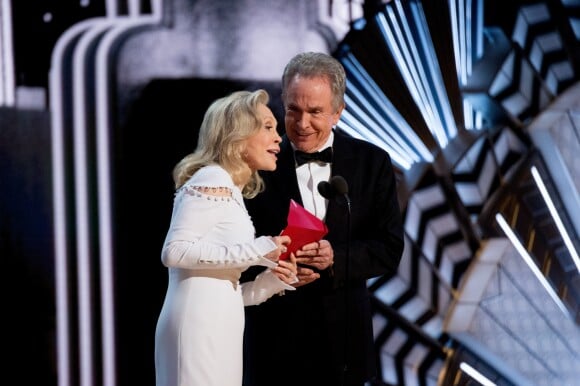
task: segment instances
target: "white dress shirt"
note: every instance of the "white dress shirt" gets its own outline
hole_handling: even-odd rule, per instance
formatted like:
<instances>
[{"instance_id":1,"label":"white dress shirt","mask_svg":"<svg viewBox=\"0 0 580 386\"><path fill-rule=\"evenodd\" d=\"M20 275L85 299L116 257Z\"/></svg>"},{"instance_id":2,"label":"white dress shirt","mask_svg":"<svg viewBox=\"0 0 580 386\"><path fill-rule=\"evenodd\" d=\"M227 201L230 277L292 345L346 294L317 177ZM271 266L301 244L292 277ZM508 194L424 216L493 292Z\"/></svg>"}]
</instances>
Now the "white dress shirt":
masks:
<instances>
[{"instance_id":1,"label":"white dress shirt","mask_svg":"<svg viewBox=\"0 0 580 386\"><path fill-rule=\"evenodd\" d=\"M323 221L326 214L327 204L327 200L318 193L318 184L322 181L329 181L331 174L331 163L308 162L296 168L298 183L304 208ZM325 144L318 150L321 151L328 147L332 147L334 135L332 131Z\"/></svg>"}]
</instances>

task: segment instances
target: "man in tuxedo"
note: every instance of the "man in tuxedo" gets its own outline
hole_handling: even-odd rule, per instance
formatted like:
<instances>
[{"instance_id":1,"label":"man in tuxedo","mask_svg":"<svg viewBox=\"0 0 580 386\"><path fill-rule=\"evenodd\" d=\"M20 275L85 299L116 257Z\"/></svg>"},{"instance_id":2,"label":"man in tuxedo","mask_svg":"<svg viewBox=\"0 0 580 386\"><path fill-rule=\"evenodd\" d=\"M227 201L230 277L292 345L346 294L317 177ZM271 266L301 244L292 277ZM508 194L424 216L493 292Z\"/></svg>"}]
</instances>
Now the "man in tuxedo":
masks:
<instances>
[{"instance_id":1,"label":"man in tuxedo","mask_svg":"<svg viewBox=\"0 0 580 386\"><path fill-rule=\"evenodd\" d=\"M345 107L346 76L343 66L332 56L322 53L307 52L296 55L286 66L282 78L282 99L285 110L285 129L276 171L261 173L265 181L265 191L246 203L258 235L279 233L285 228L291 198L326 223L329 232L323 239L306 245L296 252L299 282L294 285L298 290L276 296L258 306L246 307L246 324L244 342L244 386L362 386L377 374L373 337L370 299L366 279L396 273L404 246L402 219L398 202L395 176L389 154L376 145L351 137L335 128ZM257 274L254 270L247 270L241 280ZM325 197L321 196L318 186L322 182Z\"/></svg>"}]
</instances>

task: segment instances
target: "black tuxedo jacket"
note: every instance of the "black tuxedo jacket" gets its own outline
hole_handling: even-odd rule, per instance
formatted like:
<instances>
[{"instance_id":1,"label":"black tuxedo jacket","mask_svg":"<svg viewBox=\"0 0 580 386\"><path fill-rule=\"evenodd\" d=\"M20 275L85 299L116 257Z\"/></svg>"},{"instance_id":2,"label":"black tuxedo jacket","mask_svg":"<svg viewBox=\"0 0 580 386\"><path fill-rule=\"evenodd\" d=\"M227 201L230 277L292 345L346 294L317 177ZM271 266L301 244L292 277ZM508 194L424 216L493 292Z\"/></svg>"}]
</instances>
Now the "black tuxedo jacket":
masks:
<instances>
[{"instance_id":1,"label":"black tuxedo jacket","mask_svg":"<svg viewBox=\"0 0 580 386\"><path fill-rule=\"evenodd\" d=\"M340 198L329 200L325 222L330 230L325 239L329 240L334 250L334 267L321 272L321 278L294 291L288 291L282 296L276 296L257 306L246 307L244 386L329 384L334 385L362 384L376 373L370 303L366 280L381 275L391 275L396 272L403 249L403 225L397 197L396 182L389 154L377 146L335 131L331 169L331 176L340 175L347 181L351 203L350 220L346 200ZM275 172L262 172L266 187L265 191L246 203L258 235L278 235L286 225L290 199L302 204L296 175L293 151L288 139L284 135ZM280 375L280 361L291 360L291 374ZM255 267L243 273L242 282L254 276L259 268Z\"/></svg>"}]
</instances>

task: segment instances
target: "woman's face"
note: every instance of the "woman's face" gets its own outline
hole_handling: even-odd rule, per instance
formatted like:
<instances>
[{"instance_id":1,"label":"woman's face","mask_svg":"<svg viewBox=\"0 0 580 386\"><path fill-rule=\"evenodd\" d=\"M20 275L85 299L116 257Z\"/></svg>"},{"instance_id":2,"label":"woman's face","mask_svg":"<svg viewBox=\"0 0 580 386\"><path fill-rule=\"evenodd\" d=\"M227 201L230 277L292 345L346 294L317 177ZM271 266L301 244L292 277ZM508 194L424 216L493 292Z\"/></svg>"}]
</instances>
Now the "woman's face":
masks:
<instances>
[{"instance_id":1,"label":"woman's face","mask_svg":"<svg viewBox=\"0 0 580 386\"><path fill-rule=\"evenodd\" d=\"M261 170L265 170L272 171L276 169L277 155L280 150L280 146L281 138L277 131L277 122L270 108L263 104L258 105L258 114L262 122L261 127L257 133L247 139L244 155L244 159L252 171Z\"/></svg>"}]
</instances>

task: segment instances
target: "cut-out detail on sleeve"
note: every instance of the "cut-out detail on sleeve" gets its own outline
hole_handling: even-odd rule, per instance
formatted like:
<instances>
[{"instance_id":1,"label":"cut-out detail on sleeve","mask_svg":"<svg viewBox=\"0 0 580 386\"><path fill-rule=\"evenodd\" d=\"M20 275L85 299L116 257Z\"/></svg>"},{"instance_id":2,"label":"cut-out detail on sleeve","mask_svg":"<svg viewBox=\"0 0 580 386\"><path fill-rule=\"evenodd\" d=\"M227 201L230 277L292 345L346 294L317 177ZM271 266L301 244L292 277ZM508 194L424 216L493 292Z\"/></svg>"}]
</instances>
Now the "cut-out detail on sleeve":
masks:
<instances>
[{"instance_id":1,"label":"cut-out detail on sleeve","mask_svg":"<svg viewBox=\"0 0 580 386\"><path fill-rule=\"evenodd\" d=\"M185 193L196 197L211 196L217 198L221 197L222 199L226 199L229 201L232 197L232 189L227 187L213 187L193 185L185 185L183 188Z\"/></svg>"}]
</instances>

